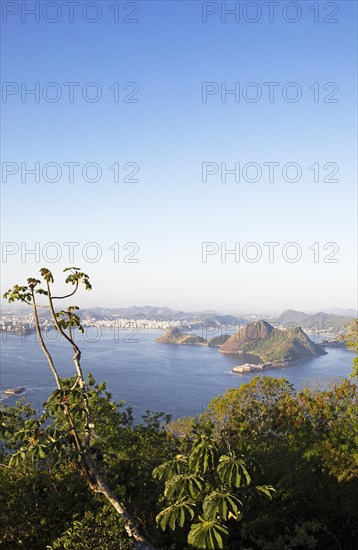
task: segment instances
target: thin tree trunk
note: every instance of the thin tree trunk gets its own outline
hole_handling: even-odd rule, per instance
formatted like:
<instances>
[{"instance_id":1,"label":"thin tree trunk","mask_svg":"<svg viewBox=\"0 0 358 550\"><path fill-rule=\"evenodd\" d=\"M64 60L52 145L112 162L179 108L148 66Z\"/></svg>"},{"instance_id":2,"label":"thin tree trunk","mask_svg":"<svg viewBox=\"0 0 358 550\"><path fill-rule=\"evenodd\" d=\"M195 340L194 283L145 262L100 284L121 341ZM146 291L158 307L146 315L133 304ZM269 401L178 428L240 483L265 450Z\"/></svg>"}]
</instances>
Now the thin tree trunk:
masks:
<instances>
[{"instance_id":1,"label":"thin tree trunk","mask_svg":"<svg viewBox=\"0 0 358 550\"><path fill-rule=\"evenodd\" d=\"M85 383L81 366L80 364L81 352L80 350L72 338L69 337L60 325L56 316L56 313L54 309L49 283L47 283L48 295L49 302L51 314L56 327L59 332L71 345L75 353L73 359L80 384L80 388L84 387Z\"/></svg>"},{"instance_id":2,"label":"thin tree trunk","mask_svg":"<svg viewBox=\"0 0 358 550\"><path fill-rule=\"evenodd\" d=\"M95 492L103 495L122 518L124 522L124 526L129 538L133 538L135 542L134 545L139 550L156 550L145 538L139 530L133 517L132 516L121 503L102 477L97 470L92 457L87 457L87 461L89 465L92 474L95 479L95 483L88 481L90 488Z\"/></svg>"},{"instance_id":3,"label":"thin tree trunk","mask_svg":"<svg viewBox=\"0 0 358 550\"><path fill-rule=\"evenodd\" d=\"M86 410L86 434L85 447L87 450L86 457L81 460L80 469L83 474L90 489L95 492L103 495L121 517L124 522L124 526L129 538L134 540L135 547L139 550L156 550L145 538L138 528L134 519L131 515L121 503L115 494L109 487L98 471L88 449L90 438L90 431L88 425L89 414L86 396L84 395ZM85 390L85 382L80 364L81 353L78 347L73 340L64 331L58 322L55 311L53 306L49 284L47 284L50 309L55 325L58 330L72 346L75 352L73 359L81 389ZM39 322L35 300L34 293L32 291L36 329L42 350L46 357L59 389L63 388L55 366L43 339ZM69 410L66 408L64 412L74 437L75 447L80 453L83 448Z\"/></svg>"},{"instance_id":4,"label":"thin tree trunk","mask_svg":"<svg viewBox=\"0 0 358 550\"><path fill-rule=\"evenodd\" d=\"M33 306L35 321L36 330L42 350L47 360L55 379L58 389L62 389L62 385L52 358L47 348L43 339L40 327L36 304L33 289L32 290Z\"/></svg>"}]
</instances>

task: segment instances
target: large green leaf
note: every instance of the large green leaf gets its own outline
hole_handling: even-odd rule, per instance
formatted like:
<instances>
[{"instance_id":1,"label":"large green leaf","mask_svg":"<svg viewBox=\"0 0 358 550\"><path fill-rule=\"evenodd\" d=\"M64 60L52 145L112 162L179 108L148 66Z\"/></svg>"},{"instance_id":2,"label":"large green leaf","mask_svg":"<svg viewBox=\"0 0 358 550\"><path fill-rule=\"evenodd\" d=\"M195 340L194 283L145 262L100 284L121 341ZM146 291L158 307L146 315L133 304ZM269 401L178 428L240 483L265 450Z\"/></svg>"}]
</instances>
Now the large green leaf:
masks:
<instances>
[{"instance_id":1,"label":"large green leaf","mask_svg":"<svg viewBox=\"0 0 358 550\"><path fill-rule=\"evenodd\" d=\"M163 531L169 526L173 530L178 526L183 527L185 523L187 516L191 521L194 516L194 511L195 503L190 500L183 500L168 507L162 511L157 515L156 520L158 527L159 525Z\"/></svg>"},{"instance_id":2,"label":"large green leaf","mask_svg":"<svg viewBox=\"0 0 358 550\"><path fill-rule=\"evenodd\" d=\"M217 471L223 483L230 486L239 487L243 485L249 485L251 481L251 478L246 465L245 461L241 458L236 456L234 452L232 451L227 454L220 457L219 464L217 468Z\"/></svg>"},{"instance_id":3,"label":"large green leaf","mask_svg":"<svg viewBox=\"0 0 358 550\"><path fill-rule=\"evenodd\" d=\"M214 468L217 453L217 449L214 443L206 438L202 437L201 441L194 445L193 449L189 456L188 464L190 469L195 473L205 473L209 469Z\"/></svg>"},{"instance_id":4,"label":"large green leaf","mask_svg":"<svg viewBox=\"0 0 358 550\"><path fill-rule=\"evenodd\" d=\"M183 474L175 476L166 482L165 488L164 495L168 500L180 499L185 496L187 497L196 498L201 491L203 482L201 478L197 476L193 475Z\"/></svg>"},{"instance_id":5,"label":"large green leaf","mask_svg":"<svg viewBox=\"0 0 358 550\"><path fill-rule=\"evenodd\" d=\"M193 548L198 549L220 550L224 548L223 543L223 536L228 535L228 531L225 527L214 521L209 521L199 517L200 523L196 523L192 525L188 537L188 542Z\"/></svg>"},{"instance_id":6,"label":"large green leaf","mask_svg":"<svg viewBox=\"0 0 358 550\"><path fill-rule=\"evenodd\" d=\"M273 497L273 493L277 492L276 491L274 487L270 485L266 485L262 486L256 486L256 490L261 494L267 498L271 500Z\"/></svg>"},{"instance_id":7,"label":"large green leaf","mask_svg":"<svg viewBox=\"0 0 358 550\"><path fill-rule=\"evenodd\" d=\"M234 495L228 492L224 492L214 491L205 498L203 505L204 517L208 520L215 521L218 517L225 521L230 517L239 517L240 513L239 508L243 506L243 503Z\"/></svg>"},{"instance_id":8,"label":"large green leaf","mask_svg":"<svg viewBox=\"0 0 358 550\"><path fill-rule=\"evenodd\" d=\"M187 457L184 455L177 455L174 459L166 462L160 465L153 470L152 474L154 478L161 480L165 480L165 481L170 479L174 476L176 476L184 472L187 466Z\"/></svg>"}]
</instances>

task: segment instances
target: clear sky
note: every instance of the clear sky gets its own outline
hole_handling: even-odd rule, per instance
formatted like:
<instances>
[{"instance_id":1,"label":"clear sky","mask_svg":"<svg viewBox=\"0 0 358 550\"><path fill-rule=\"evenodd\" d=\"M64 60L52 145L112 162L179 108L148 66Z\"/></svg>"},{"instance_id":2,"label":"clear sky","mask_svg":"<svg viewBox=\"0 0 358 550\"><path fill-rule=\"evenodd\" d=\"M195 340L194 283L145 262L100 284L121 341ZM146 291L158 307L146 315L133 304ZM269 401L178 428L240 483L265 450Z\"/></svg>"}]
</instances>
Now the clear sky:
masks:
<instances>
[{"instance_id":1,"label":"clear sky","mask_svg":"<svg viewBox=\"0 0 358 550\"><path fill-rule=\"evenodd\" d=\"M77 297L80 306L164 305L184 309L215 309L228 312L297 310L317 310L330 307L355 308L356 300L357 54L357 2L349 0L334 2L243 2L157 1L120 2L102 0L97 2L2 2L2 289L36 274L41 266L50 266L58 277L67 265L78 265L91 276L95 290ZM224 173L236 167L236 174ZM236 15L228 13L236 5ZM236 247L236 255L226 253Z\"/></svg>"}]
</instances>

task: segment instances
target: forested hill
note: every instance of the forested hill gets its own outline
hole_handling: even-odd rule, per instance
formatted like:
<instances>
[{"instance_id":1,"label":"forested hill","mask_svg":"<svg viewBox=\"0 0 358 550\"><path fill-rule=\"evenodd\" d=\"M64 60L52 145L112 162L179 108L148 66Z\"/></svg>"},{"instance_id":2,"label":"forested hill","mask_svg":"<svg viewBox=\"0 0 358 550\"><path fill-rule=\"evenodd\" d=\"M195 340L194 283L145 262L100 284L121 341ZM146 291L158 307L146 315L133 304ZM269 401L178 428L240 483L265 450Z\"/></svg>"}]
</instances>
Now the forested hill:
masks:
<instances>
[{"instance_id":1,"label":"forested hill","mask_svg":"<svg viewBox=\"0 0 358 550\"><path fill-rule=\"evenodd\" d=\"M280 330L275 328L270 324L261 320L249 324L244 327L234 335L229 338L220 348L221 353L251 353L257 355L264 361L270 361L287 364L312 358L325 353L323 349L310 340L303 330L299 327L286 330Z\"/></svg>"}]
</instances>

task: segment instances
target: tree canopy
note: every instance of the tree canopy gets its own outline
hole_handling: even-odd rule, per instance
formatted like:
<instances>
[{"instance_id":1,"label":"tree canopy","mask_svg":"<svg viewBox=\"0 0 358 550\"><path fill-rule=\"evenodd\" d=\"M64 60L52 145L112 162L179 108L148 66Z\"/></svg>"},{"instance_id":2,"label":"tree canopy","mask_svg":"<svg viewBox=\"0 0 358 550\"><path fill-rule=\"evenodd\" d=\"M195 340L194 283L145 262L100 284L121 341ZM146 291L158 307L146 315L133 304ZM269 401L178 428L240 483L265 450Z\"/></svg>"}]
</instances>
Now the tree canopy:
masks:
<instances>
[{"instance_id":1,"label":"tree canopy","mask_svg":"<svg viewBox=\"0 0 358 550\"><path fill-rule=\"evenodd\" d=\"M66 271L66 282L74 288L62 297L53 294L54 277L48 269L40 270L41 279L29 278L26 285L16 285L4 295L11 301L18 300L33 307L39 341L58 387L47 399L40 415L21 399L15 406L0 405L0 547L6 549L50 550L66 548L73 550L110 550L138 548L183 549L295 549L354 550L358 537L358 518L356 502L358 490L358 454L357 389L355 378L339 380L322 390L308 388L298 391L285 379L261 376L212 400L204 414L174 421L165 413L147 411L140 422L135 423L132 408L114 401L104 382L97 383L91 375L83 377L81 352L76 342L76 333L82 329L76 305L57 311L55 301L72 297L82 287L91 290L90 277L74 266ZM65 379L59 376L49 348L42 337L38 314L39 307L49 308L56 329L73 351L73 375Z\"/></svg>"}]
</instances>

